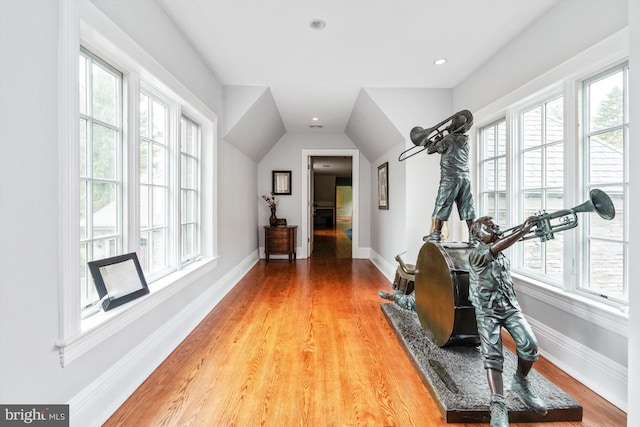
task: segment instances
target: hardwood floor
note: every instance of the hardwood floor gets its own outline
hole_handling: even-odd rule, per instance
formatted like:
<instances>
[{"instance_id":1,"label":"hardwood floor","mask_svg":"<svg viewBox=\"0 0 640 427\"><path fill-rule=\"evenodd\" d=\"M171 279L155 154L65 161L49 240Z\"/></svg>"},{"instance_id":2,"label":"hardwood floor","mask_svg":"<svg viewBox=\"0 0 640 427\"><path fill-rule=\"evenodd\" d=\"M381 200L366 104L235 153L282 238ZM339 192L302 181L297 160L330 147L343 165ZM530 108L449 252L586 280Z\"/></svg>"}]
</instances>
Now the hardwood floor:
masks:
<instances>
[{"instance_id":1,"label":"hardwood floor","mask_svg":"<svg viewBox=\"0 0 640 427\"><path fill-rule=\"evenodd\" d=\"M260 261L185 340L108 420L105 426L364 426L463 426L467 424L446 424L398 342L381 311L377 290L392 288L387 280L368 260L350 259L350 242L340 226L316 235L314 255L309 259L290 262L284 260ZM534 367L578 400L584 407L583 423L536 423L511 425L535 427L626 426L626 414L604 400L551 364L543 358Z\"/></svg>"}]
</instances>

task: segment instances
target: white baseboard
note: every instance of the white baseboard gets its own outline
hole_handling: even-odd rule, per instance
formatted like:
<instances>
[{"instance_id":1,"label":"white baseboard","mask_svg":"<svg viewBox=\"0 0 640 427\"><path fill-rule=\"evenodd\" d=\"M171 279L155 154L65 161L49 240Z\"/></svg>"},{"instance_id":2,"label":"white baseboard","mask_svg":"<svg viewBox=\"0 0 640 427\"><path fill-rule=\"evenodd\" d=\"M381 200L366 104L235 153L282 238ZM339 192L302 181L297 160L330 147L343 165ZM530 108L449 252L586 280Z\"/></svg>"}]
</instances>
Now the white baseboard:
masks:
<instances>
[{"instance_id":1,"label":"white baseboard","mask_svg":"<svg viewBox=\"0 0 640 427\"><path fill-rule=\"evenodd\" d=\"M369 250L369 258L376 268L392 283L394 282L397 266L390 263L384 258L379 254L373 250Z\"/></svg>"},{"instance_id":2,"label":"white baseboard","mask_svg":"<svg viewBox=\"0 0 640 427\"><path fill-rule=\"evenodd\" d=\"M103 424L208 314L239 281L259 260L257 249L214 284L197 299L192 302L127 354L108 370L77 394L68 402L70 406L70 419L72 427L99 426Z\"/></svg>"},{"instance_id":3,"label":"white baseboard","mask_svg":"<svg viewBox=\"0 0 640 427\"><path fill-rule=\"evenodd\" d=\"M622 410L627 412L627 395L628 375L627 368L563 334L534 319L527 317L527 318L537 337L541 355L571 376Z\"/></svg>"}]
</instances>

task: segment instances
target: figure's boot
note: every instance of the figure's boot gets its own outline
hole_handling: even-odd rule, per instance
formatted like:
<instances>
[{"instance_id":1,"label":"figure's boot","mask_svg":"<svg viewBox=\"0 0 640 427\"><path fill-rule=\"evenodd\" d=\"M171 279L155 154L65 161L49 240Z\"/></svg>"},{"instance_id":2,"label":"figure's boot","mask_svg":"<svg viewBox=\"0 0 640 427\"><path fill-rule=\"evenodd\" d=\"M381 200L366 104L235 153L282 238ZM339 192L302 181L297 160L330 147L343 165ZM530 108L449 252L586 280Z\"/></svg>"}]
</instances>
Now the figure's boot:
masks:
<instances>
[{"instance_id":1,"label":"figure's boot","mask_svg":"<svg viewBox=\"0 0 640 427\"><path fill-rule=\"evenodd\" d=\"M508 413L505 402L504 396L498 394L494 394L491 398L490 408L491 414L490 427L509 427Z\"/></svg>"},{"instance_id":2,"label":"figure's boot","mask_svg":"<svg viewBox=\"0 0 640 427\"><path fill-rule=\"evenodd\" d=\"M543 414L547 414L547 408L544 402L532 388L528 377L521 377L516 373L513 378L511 389L523 402L536 412Z\"/></svg>"}]
</instances>

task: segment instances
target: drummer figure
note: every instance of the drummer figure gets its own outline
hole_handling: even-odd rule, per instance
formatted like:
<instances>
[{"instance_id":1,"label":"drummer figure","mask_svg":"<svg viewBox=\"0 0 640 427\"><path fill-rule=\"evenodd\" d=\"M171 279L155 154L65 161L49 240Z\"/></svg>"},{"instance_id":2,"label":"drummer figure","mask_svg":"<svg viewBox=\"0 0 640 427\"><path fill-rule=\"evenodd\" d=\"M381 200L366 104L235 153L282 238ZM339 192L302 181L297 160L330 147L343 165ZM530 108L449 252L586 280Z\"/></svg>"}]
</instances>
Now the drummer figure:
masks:
<instances>
[{"instance_id":1,"label":"drummer figure","mask_svg":"<svg viewBox=\"0 0 640 427\"><path fill-rule=\"evenodd\" d=\"M478 333L480 337L482 353L491 395L491 427L509 426L508 417L504 396L502 372L503 368L503 349L500 329L504 327L515 340L518 359L517 369L512 381L512 391L534 411L545 414L547 410L546 405L531 387L527 376L533 364L538 358L537 340L530 326L524 317L516 297L510 273L510 261L502 252L528 233L538 221L537 216L531 216L517 229L507 237L502 236L498 225L494 223L491 217L485 216L475 220L469 230L479 243L469 254L469 298L475 308Z\"/></svg>"}]
</instances>

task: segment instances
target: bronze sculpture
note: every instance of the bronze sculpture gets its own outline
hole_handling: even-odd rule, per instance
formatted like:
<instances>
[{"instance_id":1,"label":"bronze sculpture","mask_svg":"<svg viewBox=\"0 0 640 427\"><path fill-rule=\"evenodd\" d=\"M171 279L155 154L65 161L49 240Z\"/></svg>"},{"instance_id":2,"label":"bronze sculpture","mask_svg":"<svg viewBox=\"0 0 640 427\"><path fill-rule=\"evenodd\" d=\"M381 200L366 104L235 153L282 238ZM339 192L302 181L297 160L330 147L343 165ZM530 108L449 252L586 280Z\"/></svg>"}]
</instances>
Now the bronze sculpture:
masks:
<instances>
[{"instance_id":1,"label":"bronze sculpture","mask_svg":"<svg viewBox=\"0 0 640 427\"><path fill-rule=\"evenodd\" d=\"M504 327L515 340L518 359L517 368L511 383L512 391L526 404L535 411L543 414L547 412L545 404L532 388L527 376L538 357L537 341L531 328L523 315L517 300L511 278L509 260L502 252L518 241L539 237L543 242L554 238L555 232L568 230L577 226L577 212L597 212L603 219L610 220L615 217L615 208L609 196L601 190L595 189L590 192L591 199L574 208L531 216L522 224L502 232L489 216L478 218L472 225L470 231L479 244L469 253L469 298L475 308L477 327L481 342L481 349L491 395L491 427L504 427L509 425L504 396L502 372L503 355L502 350L501 328Z\"/></svg>"},{"instance_id":2,"label":"bronze sculpture","mask_svg":"<svg viewBox=\"0 0 640 427\"><path fill-rule=\"evenodd\" d=\"M455 201L461 219L466 221L468 227L470 227L475 217L468 160L469 152L469 137L465 134L471 127L473 123L473 115L467 110L462 110L433 127L426 129L415 127L411 130L411 140L417 146L402 153L398 159L402 161L426 149L428 154L438 153L441 155L440 164L441 177L432 216L434 220L433 230L422 240L440 242L442 239L442 230L443 224L449 217ZM450 121L450 125L441 130L440 128ZM421 147L418 151L412 150L417 147ZM468 239L473 243L471 234ZM410 155L406 155L409 151L413 151Z\"/></svg>"}]
</instances>

